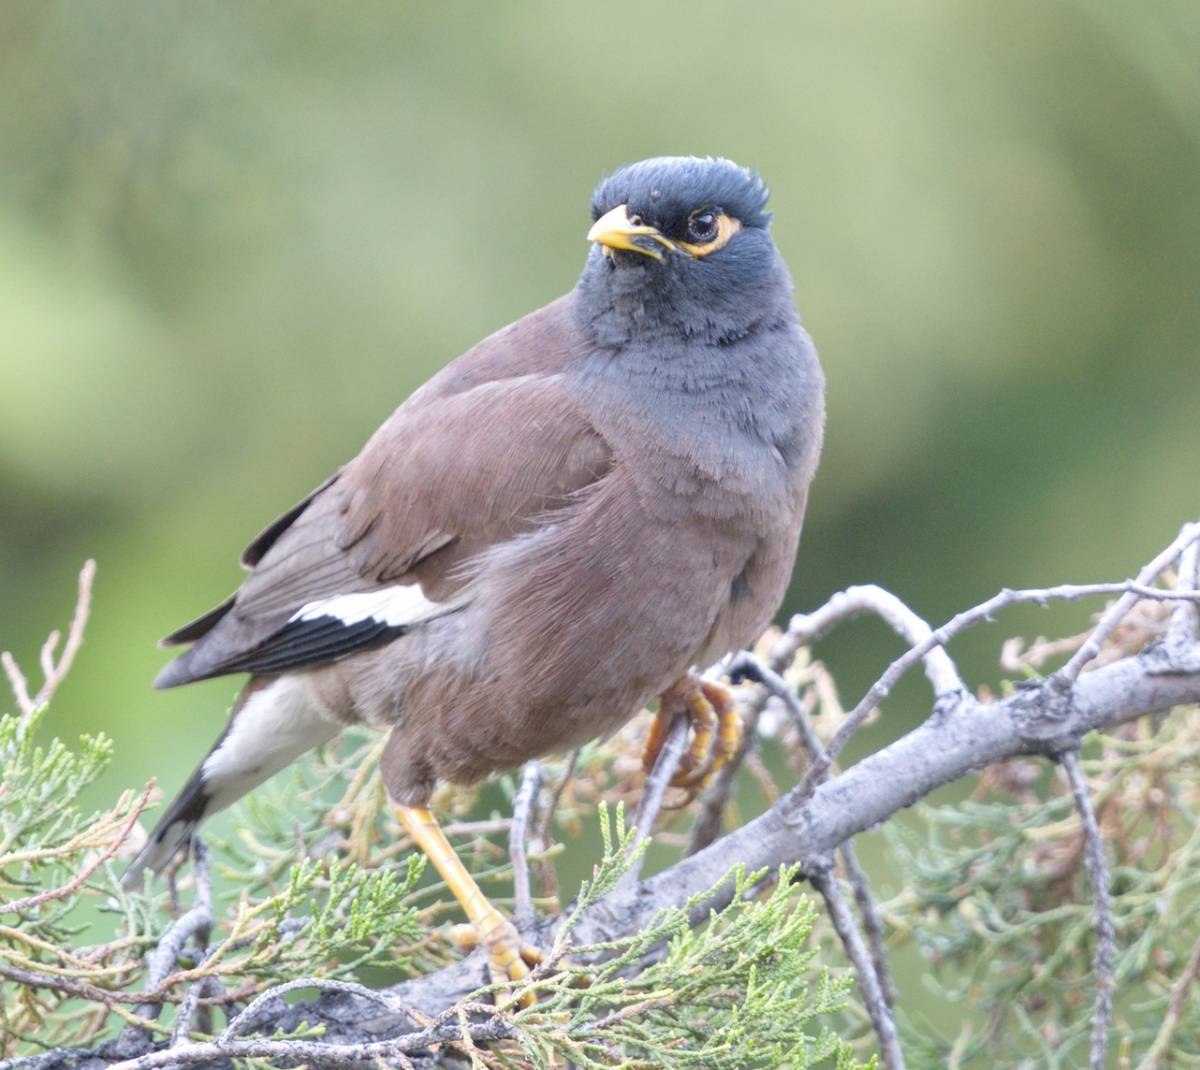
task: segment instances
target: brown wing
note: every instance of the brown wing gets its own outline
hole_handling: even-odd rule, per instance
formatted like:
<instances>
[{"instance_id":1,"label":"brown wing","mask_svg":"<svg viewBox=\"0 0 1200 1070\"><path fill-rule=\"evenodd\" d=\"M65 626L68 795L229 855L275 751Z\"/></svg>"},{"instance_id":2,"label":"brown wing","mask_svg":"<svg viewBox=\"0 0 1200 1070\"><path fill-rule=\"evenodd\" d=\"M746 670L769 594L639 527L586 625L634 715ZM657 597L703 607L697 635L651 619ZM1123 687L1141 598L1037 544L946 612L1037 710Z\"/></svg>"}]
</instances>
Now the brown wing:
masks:
<instances>
[{"instance_id":1,"label":"brown wing","mask_svg":"<svg viewBox=\"0 0 1200 1070\"><path fill-rule=\"evenodd\" d=\"M458 361L399 408L351 463L257 538L243 559L254 568L233 598L169 638L174 641L195 640L195 645L165 668L155 686L166 687L233 672L276 672L324 662L393 637L431 617L463 606L461 564L485 549L531 529L541 517L605 474L610 464L610 451L564 388L564 376L545 360L545 346L555 346L561 362L571 356L570 335L543 329L534 333L543 350L531 373L521 375L508 352L523 332L510 328ZM485 381L486 347L503 337L506 378Z\"/></svg>"},{"instance_id":2,"label":"brown wing","mask_svg":"<svg viewBox=\"0 0 1200 1070\"><path fill-rule=\"evenodd\" d=\"M248 545L241 555L240 562L247 569L253 568L278 539L298 518L319 494L328 488L338 477L340 471L328 479L302 500L273 521ZM165 647L192 643L204 636L233 608L237 596L236 593L209 611L163 638L159 645Z\"/></svg>"}]
</instances>

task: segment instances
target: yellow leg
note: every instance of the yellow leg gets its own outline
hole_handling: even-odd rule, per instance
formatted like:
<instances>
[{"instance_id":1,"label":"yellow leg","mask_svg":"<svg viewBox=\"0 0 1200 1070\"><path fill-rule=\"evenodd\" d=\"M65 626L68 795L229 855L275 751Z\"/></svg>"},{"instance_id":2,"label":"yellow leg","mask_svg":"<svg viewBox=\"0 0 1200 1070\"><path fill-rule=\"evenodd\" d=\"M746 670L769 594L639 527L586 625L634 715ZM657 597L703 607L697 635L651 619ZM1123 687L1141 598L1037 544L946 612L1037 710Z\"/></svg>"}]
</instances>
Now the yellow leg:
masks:
<instances>
[{"instance_id":1,"label":"yellow leg","mask_svg":"<svg viewBox=\"0 0 1200 1070\"><path fill-rule=\"evenodd\" d=\"M522 943L515 926L490 903L457 855L433 816L428 809L396 805L394 811L415 843L427 856L463 909L481 944L487 949L492 980L496 983L522 980L530 975L529 965L541 960L540 951Z\"/></svg>"}]
</instances>

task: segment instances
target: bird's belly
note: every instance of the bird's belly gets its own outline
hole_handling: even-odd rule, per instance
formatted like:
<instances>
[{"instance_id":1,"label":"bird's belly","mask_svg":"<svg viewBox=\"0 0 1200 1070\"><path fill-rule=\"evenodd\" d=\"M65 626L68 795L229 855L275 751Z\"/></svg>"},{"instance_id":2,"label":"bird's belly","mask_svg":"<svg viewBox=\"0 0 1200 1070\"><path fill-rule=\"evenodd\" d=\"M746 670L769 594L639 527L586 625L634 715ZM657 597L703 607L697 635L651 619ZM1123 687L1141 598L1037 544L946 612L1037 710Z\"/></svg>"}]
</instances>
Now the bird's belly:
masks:
<instances>
[{"instance_id":1,"label":"bird's belly","mask_svg":"<svg viewBox=\"0 0 1200 1070\"><path fill-rule=\"evenodd\" d=\"M695 657L695 663L702 666L710 665L727 653L749 646L759 637L775 616L784 598L793 569L799 532L782 531L774 537L759 540L743 567L729 585L728 596L716 614L711 630Z\"/></svg>"},{"instance_id":2,"label":"bird's belly","mask_svg":"<svg viewBox=\"0 0 1200 1070\"><path fill-rule=\"evenodd\" d=\"M356 693L344 699L358 719L394 725L384 764L385 779L394 799L414 804L424 802L437 779L467 784L535 757L562 752L614 731L643 704L696 664L708 661L749 640L776 609L786 579L795 540L773 540L765 553L762 538L720 523L664 525L644 518L636 527L604 516L605 501L592 501L577 519L588 519L587 532L568 521L506 544L483 562L472 585L470 609L376 651L354 656ZM608 534L601 542L587 536L598 526Z\"/></svg>"}]
</instances>

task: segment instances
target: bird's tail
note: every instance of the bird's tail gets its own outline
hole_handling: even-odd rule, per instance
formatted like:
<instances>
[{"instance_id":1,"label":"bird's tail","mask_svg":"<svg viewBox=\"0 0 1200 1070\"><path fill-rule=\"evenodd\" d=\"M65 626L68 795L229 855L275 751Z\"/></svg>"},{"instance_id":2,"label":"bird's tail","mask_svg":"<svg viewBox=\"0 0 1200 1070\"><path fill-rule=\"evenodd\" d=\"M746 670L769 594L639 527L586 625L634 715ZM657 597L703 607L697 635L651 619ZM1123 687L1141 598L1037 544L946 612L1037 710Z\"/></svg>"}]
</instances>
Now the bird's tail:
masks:
<instances>
[{"instance_id":1,"label":"bird's tail","mask_svg":"<svg viewBox=\"0 0 1200 1070\"><path fill-rule=\"evenodd\" d=\"M333 738L342 726L321 715L308 696L303 678L296 675L253 678L236 701L224 731L153 829L144 848L135 857L120 880L125 889L141 889L146 870L159 871L165 868L178 852L186 848L201 821L227 807L307 751Z\"/></svg>"},{"instance_id":2,"label":"bird's tail","mask_svg":"<svg viewBox=\"0 0 1200 1070\"><path fill-rule=\"evenodd\" d=\"M146 870L158 872L164 869L179 852L187 848L196 829L205 816L210 813L209 798L205 791L202 764L192 775L151 832L145 845L130 864L121 878L121 886L128 890L142 890ZM210 751L210 755L220 747L224 734Z\"/></svg>"}]
</instances>

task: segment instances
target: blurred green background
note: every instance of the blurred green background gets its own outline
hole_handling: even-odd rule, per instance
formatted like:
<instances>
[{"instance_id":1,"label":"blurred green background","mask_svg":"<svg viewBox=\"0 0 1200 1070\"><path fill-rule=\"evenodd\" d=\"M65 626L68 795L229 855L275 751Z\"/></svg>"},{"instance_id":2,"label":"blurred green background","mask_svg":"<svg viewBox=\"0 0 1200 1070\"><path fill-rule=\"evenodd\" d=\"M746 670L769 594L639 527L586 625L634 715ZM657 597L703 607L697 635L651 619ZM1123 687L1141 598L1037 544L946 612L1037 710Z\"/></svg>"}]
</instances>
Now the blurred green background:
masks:
<instances>
[{"instance_id":1,"label":"blurred green background","mask_svg":"<svg viewBox=\"0 0 1200 1070\"><path fill-rule=\"evenodd\" d=\"M588 195L599 176L626 161L663 153L721 154L760 168L772 187L776 238L794 273L798 306L822 353L829 381L829 434L788 609L811 607L848 583L881 582L936 622L1006 586L1125 577L1197 513L1200 442L1200 7L1193 3L820 4L503 4L8 1L0 9L0 640L32 670L42 636L67 618L79 562L94 555L100 566L90 638L51 718L56 732L104 729L119 745L111 787L157 777L173 790L215 735L234 688L229 680L156 695L157 638L220 599L238 582L237 552L254 533L346 459L414 386L480 337L570 288L585 258ZM972 681L995 680L998 645L1007 634L1079 630L1087 609L1015 612L959 645ZM865 624L841 631L821 648L853 700L899 648L881 627ZM928 699L918 680L905 687L861 744L872 747L925 714Z\"/></svg>"}]
</instances>

